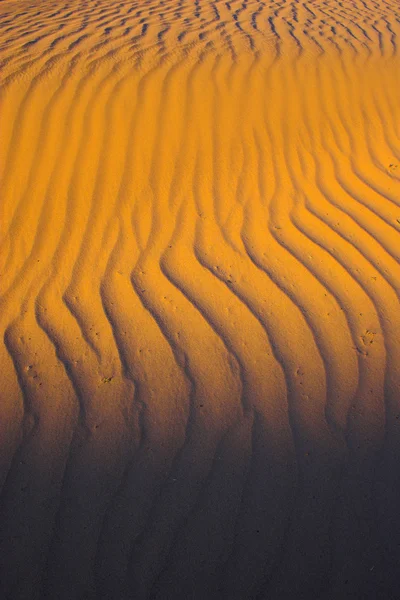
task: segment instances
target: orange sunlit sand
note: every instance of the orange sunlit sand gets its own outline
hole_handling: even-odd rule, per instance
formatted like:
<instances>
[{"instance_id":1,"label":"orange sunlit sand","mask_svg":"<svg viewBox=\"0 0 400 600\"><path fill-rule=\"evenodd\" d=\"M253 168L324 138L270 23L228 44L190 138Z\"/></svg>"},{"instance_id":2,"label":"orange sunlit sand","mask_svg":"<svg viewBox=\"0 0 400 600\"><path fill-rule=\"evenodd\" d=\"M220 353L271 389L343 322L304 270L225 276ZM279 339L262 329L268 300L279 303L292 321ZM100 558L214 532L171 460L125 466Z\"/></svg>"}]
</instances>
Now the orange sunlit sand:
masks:
<instances>
[{"instance_id":1,"label":"orange sunlit sand","mask_svg":"<svg viewBox=\"0 0 400 600\"><path fill-rule=\"evenodd\" d=\"M2 332L0 410L0 597L9 600L219 600L395 599L400 558L400 58L400 6L396 0L232 0L62 1L2 0L0 4L0 319Z\"/></svg>"}]
</instances>

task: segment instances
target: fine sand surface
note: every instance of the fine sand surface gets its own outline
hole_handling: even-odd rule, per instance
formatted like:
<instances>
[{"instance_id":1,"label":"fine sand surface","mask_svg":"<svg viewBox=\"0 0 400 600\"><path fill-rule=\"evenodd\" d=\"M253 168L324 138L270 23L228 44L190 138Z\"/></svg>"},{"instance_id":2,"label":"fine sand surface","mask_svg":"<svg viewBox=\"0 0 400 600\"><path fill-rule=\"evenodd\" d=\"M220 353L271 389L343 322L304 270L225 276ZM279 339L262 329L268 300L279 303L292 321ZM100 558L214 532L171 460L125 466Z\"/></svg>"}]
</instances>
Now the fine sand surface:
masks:
<instances>
[{"instance_id":1,"label":"fine sand surface","mask_svg":"<svg viewBox=\"0 0 400 600\"><path fill-rule=\"evenodd\" d=\"M0 598L7 600L387 600L399 598L400 540L400 3L396 0L140 0L0 0L0 244L1 330L0 441Z\"/></svg>"}]
</instances>

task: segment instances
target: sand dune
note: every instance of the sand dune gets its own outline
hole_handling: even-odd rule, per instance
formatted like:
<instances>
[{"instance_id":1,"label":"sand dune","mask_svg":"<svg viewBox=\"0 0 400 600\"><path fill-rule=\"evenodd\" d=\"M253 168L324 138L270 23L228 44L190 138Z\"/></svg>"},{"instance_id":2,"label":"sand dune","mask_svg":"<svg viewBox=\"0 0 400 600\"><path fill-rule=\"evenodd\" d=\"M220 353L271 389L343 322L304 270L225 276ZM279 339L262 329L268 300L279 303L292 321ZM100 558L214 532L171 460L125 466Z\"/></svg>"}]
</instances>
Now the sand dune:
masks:
<instances>
[{"instance_id":1,"label":"sand dune","mask_svg":"<svg viewBox=\"0 0 400 600\"><path fill-rule=\"evenodd\" d=\"M233 1L212 0L68 1L1 0L0 5L0 153L1 384L0 421L0 597L7 599L196 599L395 599L400 551L400 343L400 61L400 6L395 0Z\"/></svg>"}]
</instances>

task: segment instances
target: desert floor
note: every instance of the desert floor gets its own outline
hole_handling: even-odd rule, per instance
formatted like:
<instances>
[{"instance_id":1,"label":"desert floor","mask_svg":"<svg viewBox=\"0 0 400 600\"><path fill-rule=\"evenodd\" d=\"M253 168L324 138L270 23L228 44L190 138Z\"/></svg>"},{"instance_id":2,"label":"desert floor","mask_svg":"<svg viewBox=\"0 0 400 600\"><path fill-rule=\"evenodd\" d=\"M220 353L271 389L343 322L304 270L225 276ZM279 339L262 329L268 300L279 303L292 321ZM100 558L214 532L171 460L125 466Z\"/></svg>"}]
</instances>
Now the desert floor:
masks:
<instances>
[{"instance_id":1,"label":"desert floor","mask_svg":"<svg viewBox=\"0 0 400 600\"><path fill-rule=\"evenodd\" d=\"M0 253L1 394L0 404L0 598L7 600L385 600L400 598L400 202L400 6L398 0L119 0L1 0L0 5Z\"/></svg>"}]
</instances>

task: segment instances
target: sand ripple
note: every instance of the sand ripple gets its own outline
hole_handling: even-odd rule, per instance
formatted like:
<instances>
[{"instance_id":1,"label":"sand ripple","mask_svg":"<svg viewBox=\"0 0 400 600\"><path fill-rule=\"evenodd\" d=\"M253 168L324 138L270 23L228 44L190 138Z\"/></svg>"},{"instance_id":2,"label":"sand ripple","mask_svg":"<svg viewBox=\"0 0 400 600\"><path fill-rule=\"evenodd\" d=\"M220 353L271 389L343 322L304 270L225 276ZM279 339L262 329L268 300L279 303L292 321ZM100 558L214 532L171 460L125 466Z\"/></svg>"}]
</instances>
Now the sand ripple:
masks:
<instances>
[{"instance_id":1,"label":"sand ripple","mask_svg":"<svg viewBox=\"0 0 400 600\"><path fill-rule=\"evenodd\" d=\"M0 596L9 599L280 599L395 598L400 544L399 418L400 360L400 68L399 59L400 7L394 0L258 1L180 0L43 2L4 0L0 3L1 114L0 184L1 352L2 378L0 410Z\"/></svg>"}]
</instances>

